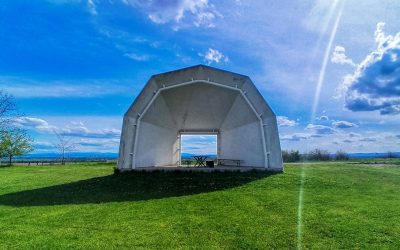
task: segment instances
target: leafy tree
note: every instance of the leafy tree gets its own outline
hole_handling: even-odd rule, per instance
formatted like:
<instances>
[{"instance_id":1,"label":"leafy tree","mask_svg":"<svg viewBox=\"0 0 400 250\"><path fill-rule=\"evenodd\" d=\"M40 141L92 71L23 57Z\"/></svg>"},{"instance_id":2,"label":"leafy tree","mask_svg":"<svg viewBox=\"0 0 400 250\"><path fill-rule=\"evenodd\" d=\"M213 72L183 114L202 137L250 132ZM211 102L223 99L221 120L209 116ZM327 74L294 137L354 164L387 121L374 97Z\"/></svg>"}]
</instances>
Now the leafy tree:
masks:
<instances>
[{"instance_id":1,"label":"leafy tree","mask_svg":"<svg viewBox=\"0 0 400 250\"><path fill-rule=\"evenodd\" d=\"M331 159L330 154L327 150L315 149L311 151L306 155L307 160L316 161L327 161Z\"/></svg>"},{"instance_id":2,"label":"leafy tree","mask_svg":"<svg viewBox=\"0 0 400 250\"><path fill-rule=\"evenodd\" d=\"M283 150L282 153L282 157L284 162L297 162L301 159L299 151L295 151L293 150L289 151L287 150Z\"/></svg>"},{"instance_id":3,"label":"leafy tree","mask_svg":"<svg viewBox=\"0 0 400 250\"><path fill-rule=\"evenodd\" d=\"M8 157L10 166L12 163L12 158L16 156L22 155L33 151L32 140L30 137L28 137L25 131L21 129L17 128L11 128L13 129L4 130L0 132L0 154L4 157Z\"/></svg>"},{"instance_id":4,"label":"leafy tree","mask_svg":"<svg viewBox=\"0 0 400 250\"><path fill-rule=\"evenodd\" d=\"M349 156L346 152L342 150L338 150L335 155L335 160L349 160L350 157Z\"/></svg>"}]
</instances>

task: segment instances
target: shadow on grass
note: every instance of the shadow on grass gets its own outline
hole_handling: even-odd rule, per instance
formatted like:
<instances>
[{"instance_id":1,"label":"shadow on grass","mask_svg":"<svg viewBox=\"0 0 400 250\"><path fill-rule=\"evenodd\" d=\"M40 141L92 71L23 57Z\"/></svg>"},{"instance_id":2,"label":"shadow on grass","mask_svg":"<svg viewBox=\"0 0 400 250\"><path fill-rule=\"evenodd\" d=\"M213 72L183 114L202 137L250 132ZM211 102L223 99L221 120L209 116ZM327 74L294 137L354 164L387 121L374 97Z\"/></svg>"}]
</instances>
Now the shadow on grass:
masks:
<instances>
[{"instance_id":1,"label":"shadow on grass","mask_svg":"<svg viewBox=\"0 0 400 250\"><path fill-rule=\"evenodd\" d=\"M130 172L93 178L65 184L6 194L0 196L0 204L19 207L28 206L58 205L65 204L92 204L112 202L135 201L147 200L182 196L209 192L227 189L243 185L250 182L273 175L274 173L259 171L252 171L248 172L213 172L209 173L199 172Z\"/></svg>"}]
</instances>

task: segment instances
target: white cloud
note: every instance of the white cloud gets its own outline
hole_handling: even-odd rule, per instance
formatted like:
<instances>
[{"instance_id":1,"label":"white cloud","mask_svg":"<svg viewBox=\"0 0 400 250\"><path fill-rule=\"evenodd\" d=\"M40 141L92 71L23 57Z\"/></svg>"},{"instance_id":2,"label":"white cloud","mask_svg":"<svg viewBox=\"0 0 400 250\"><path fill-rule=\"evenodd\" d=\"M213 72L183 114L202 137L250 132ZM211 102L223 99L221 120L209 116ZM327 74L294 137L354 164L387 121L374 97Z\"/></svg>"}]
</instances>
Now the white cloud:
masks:
<instances>
[{"instance_id":1,"label":"white cloud","mask_svg":"<svg viewBox=\"0 0 400 250\"><path fill-rule=\"evenodd\" d=\"M388 151L396 152L398 148L400 136L397 131L387 132L365 131L361 133L348 133L343 130L336 130L333 134L329 134L329 140L327 140L326 135L321 135L314 132L308 133L303 133L281 134L280 138L282 142L282 148L300 150L298 151L305 152L309 147L324 149L333 152L340 149L350 152L390 152Z\"/></svg>"},{"instance_id":2,"label":"white cloud","mask_svg":"<svg viewBox=\"0 0 400 250\"><path fill-rule=\"evenodd\" d=\"M298 123L294 120L290 120L288 117L284 116L277 116L277 120L278 126L283 127L292 127L298 125Z\"/></svg>"},{"instance_id":3,"label":"white cloud","mask_svg":"<svg viewBox=\"0 0 400 250\"><path fill-rule=\"evenodd\" d=\"M45 120L37 118L29 117L19 117L15 119L14 122L22 126L33 127L47 127L48 125L48 124Z\"/></svg>"},{"instance_id":4,"label":"white cloud","mask_svg":"<svg viewBox=\"0 0 400 250\"><path fill-rule=\"evenodd\" d=\"M87 128L88 127L82 126L69 126L65 128L61 128L61 131L67 136L77 137L86 138L119 138L121 133L121 131L117 129L105 129L97 131L92 131Z\"/></svg>"},{"instance_id":5,"label":"white cloud","mask_svg":"<svg viewBox=\"0 0 400 250\"><path fill-rule=\"evenodd\" d=\"M87 4L89 12L93 15L97 15L96 5L93 0L87 0Z\"/></svg>"},{"instance_id":6,"label":"white cloud","mask_svg":"<svg viewBox=\"0 0 400 250\"><path fill-rule=\"evenodd\" d=\"M304 129L309 130L314 132L316 136L328 135L333 134L336 132L333 128L327 126L321 125L308 124L306 128Z\"/></svg>"},{"instance_id":7,"label":"white cloud","mask_svg":"<svg viewBox=\"0 0 400 250\"><path fill-rule=\"evenodd\" d=\"M15 119L14 120L14 124L20 127L28 128L29 129L34 129L41 132L52 132L52 131L57 129L57 127L49 125L50 124L46 121L42 119L33 117L19 117Z\"/></svg>"},{"instance_id":8,"label":"white cloud","mask_svg":"<svg viewBox=\"0 0 400 250\"><path fill-rule=\"evenodd\" d=\"M229 60L229 58L221 53L221 52L215 49L209 48L204 54L200 53L199 54L200 57L201 55L208 64L214 63L212 62L218 63L223 62L221 61L228 62Z\"/></svg>"},{"instance_id":9,"label":"white cloud","mask_svg":"<svg viewBox=\"0 0 400 250\"><path fill-rule=\"evenodd\" d=\"M290 134L281 136L280 139L283 141L287 141L298 142L298 141L310 139L312 137L308 134L304 133L293 133L295 134Z\"/></svg>"},{"instance_id":10,"label":"white cloud","mask_svg":"<svg viewBox=\"0 0 400 250\"><path fill-rule=\"evenodd\" d=\"M147 61L151 58L150 57L149 55L140 55L133 53L126 53L123 55L133 60L138 61Z\"/></svg>"},{"instance_id":11,"label":"white cloud","mask_svg":"<svg viewBox=\"0 0 400 250\"><path fill-rule=\"evenodd\" d=\"M129 0L122 0L123 3L136 7L144 11L152 22L159 24L172 23L176 24L175 29L176 30L188 23L197 27L215 27L215 20L223 16L217 11L215 7L206 0L178 0L174 1L156 0L151 1Z\"/></svg>"},{"instance_id":12,"label":"white cloud","mask_svg":"<svg viewBox=\"0 0 400 250\"><path fill-rule=\"evenodd\" d=\"M324 121L328 121L329 119L329 117L325 115L322 115L322 116L315 118L318 120Z\"/></svg>"},{"instance_id":13,"label":"white cloud","mask_svg":"<svg viewBox=\"0 0 400 250\"><path fill-rule=\"evenodd\" d=\"M356 68L355 73L345 76L343 83L339 86L338 90L345 96L345 107L352 111L379 111L381 115L393 115L400 114L400 32L393 36L384 34L384 23L378 23L375 33L375 40L377 48L368 55Z\"/></svg>"},{"instance_id":14,"label":"white cloud","mask_svg":"<svg viewBox=\"0 0 400 250\"><path fill-rule=\"evenodd\" d=\"M183 135L181 139L182 141L182 152L186 153L195 154L216 154L217 149L216 148L216 141L217 139L215 135L201 135L203 136L195 135Z\"/></svg>"},{"instance_id":15,"label":"white cloud","mask_svg":"<svg viewBox=\"0 0 400 250\"><path fill-rule=\"evenodd\" d=\"M26 79L15 77L0 77L0 88L6 91L16 97L85 97L104 96L117 94L122 95L129 93L134 93L134 89L128 85L129 80L116 80L112 79L104 80L93 80L71 81L62 81L58 80L48 81L39 81Z\"/></svg>"},{"instance_id":16,"label":"white cloud","mask_svg":"<svg viewBox=\"0 0 400 250\"><path fill-rule=\"evenodd\" d=\"M333 121L332 124L333 127L343 129L348 128L352 128L357 127L359 126L355 124L347 121Z\"/></svg>"},{"instance_id":17,"label":"white cloud","mask_svg":"<svg viewBox=\"0 0 400 250\"><path fill-rule=\"evenodd\" d=\"M341 46L336 46L333 52L331 57L331 61L332 63L341 64L347 64L352 66L356 66L356 64L351 60L353 59L348 58L345 53L345 48Z\"/></svg>"},{"instance_id":18,"label":"white cloud","mask_svg":"<svg viewBox=\"0 0 400 250\"><path fill-rule=\"evenodd\" d=\"M17 126L23 127L27 129L32 129L38 132L48 133L52 133L56 132L65 134L65 136L68 136L82 138L101 138L105 139L110 138L119 138L121 131L113 128L109 129L93 130L89 129L81 122L71 122L65 126L59 126L51 125L46 121L42 119L33 117L21 117L15 119L14 122Z\"/></svg>"}]
</instances>

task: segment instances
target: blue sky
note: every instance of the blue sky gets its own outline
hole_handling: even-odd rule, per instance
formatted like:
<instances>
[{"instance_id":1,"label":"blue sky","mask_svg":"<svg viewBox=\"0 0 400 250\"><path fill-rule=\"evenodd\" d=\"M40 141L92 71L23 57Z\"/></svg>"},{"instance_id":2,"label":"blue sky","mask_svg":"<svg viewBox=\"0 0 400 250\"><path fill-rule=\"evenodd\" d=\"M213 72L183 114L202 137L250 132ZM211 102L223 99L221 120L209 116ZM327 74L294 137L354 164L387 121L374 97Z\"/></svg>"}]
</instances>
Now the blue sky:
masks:
<instances>
[{"instance_id":1,"label":"blue sky","mask_svg":"<svg viewBox=\"0 0 400 250\"><path fill-rule=\"evenodd\" d=\"M250 76L278 117L282 149L297 149L303 152L317 147L333 151L343 149L349 152L377 152L400 151L400 18L400 2L395 0L373 1L340 0L270 1L155 0L151 1L123 0L75 0L19 1L3 1L0 11L0 88L14 96L21 112L26 116L15 121L20 126L26 128L35 140L36 152L54 151L50 142L55 140L52 130L63 131L70 135L78 145L77 150L85 152L117 152L123 114L152 74L203 63ZM210 141L210 148L214 147L214 142ZM204 144L199 145L206 151Z\"/></svg>"}]
</instances>

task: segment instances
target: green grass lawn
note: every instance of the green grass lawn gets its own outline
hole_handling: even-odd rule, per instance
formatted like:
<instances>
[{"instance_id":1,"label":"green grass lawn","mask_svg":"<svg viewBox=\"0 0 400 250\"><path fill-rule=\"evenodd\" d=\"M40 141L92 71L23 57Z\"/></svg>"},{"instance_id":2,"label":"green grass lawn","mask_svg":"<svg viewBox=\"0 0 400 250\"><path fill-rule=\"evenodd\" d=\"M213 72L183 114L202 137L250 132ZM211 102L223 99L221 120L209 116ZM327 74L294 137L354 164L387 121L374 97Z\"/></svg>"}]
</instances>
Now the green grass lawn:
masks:
<instances>
[{"instance_id":1,"label":"green grass lawn","mask_svg":"<svg viewBox=\"0 0 400 250\"><path fill-rule=\"evenodd\" d=\"M205 249L254 249L277 248L294 249L300 246L304 249L312 248L329 249L370 248L400 249L400 166L396 160L383 164L334 163L288 164L282 174L269 174L261 172L235 173L139 172L113 175L113 166L105 164L73 164L64 166L0 167L0 249L24 248L35 249L81 249L104 248ZM299 196L300 192L302 204L299 213Z\"/></svg>"}]
</instances>

